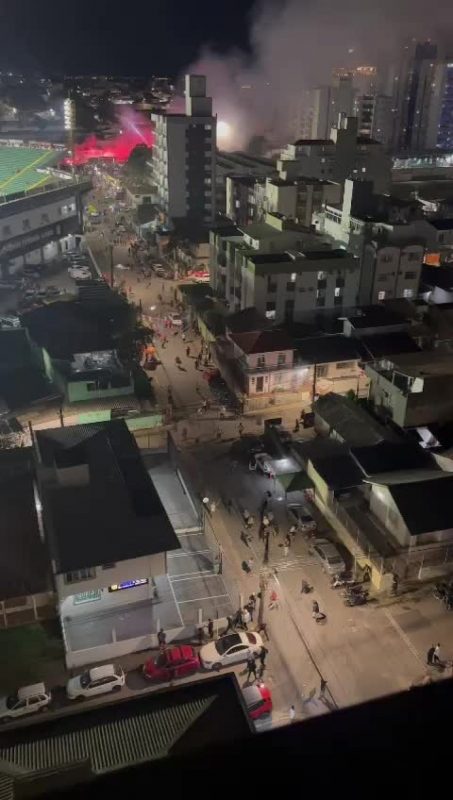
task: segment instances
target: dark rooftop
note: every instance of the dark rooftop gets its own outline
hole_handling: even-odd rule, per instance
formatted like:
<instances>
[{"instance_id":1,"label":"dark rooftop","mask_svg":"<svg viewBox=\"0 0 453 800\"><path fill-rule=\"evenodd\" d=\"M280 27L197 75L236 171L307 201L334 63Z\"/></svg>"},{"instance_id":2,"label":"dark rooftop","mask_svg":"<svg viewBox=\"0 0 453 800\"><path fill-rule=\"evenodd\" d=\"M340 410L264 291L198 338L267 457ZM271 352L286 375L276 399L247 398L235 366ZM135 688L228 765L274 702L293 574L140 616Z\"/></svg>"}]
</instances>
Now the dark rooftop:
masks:
<instances>
[{"instance_id":1,"label":"dark rooftop","mask_svg":"<svg viewBox=\"0 0 453 800\"><path fill-rule=\"evenodd\" d=\"M446 530L453 528L453 506L452 502L453 490L453 475L446 473L439 473L444 476L437 479L407 482L399 484L395 483L389 484L388 488L411 535L417 535Z\"/></svg>"},{"instance_id":2,"label":"dark rooftop","mask_svg":"<svg viewBox=\"0 0 453 800\"><path fill-rule=\"evenodd\" d=\"M80 708L74 713L58 716L58 712L53 712L52 716L24 726L18 727L0 735L0 758L4 767L8 765L7 773L39 778L39 773L45 771L54 775L54 784L59 769L63 776L70 768L75 770L71 784L81 780L88 781L112 771L116 776L121 768L158 760L175 754L190 753L216 744L221 746L239 739L246 740L252 736L251 727L235 675L228 673L134 697L124 698L101 706ZM80 770L81 761L86 763L86 770ZM79 786L80 797L84 790Z\"/></svg>"},{"instance_id":3,"label":"dark rooftop","mask_svg":"<svg viewBox=\"0 0 453 800\"><path fill-rule=\"evenodd\" d=\"M350 399L334 393L328 393L317 400L314 405L314 411L341 439L351 447L366 445L375 445L384 440L397 441L400 439L392 431L378 422L366 409L361 407L358 403Z\"/></svg>"},{"instance_id":4,"label":"dark rooftop","mask_svg":"<svg viewBox=\"0 0 453 800\"><path fill-rule=\"evenodd\" d=\"M404 325L406 321L403 315L380 306L369 306L367 307L362 307L360 314L353 314L347 317L350 324L357 329L392 326L399 325Z\"/></svg>"},{"instance_id":5,"label":"dark rooftop","mask_svg":"<svg viewBox=\"0 0 453 800\"><path fill-rule=\"evenodd\" d=\"M358 145L359 144L380 144L378 141L370 137L364 136L358 136L356 140Z\"/></svg>"},{"instance_id":6,"label":"dark rooftop","mask_svg":"<svg viewBox=\"0 0 453 800\"><path fill-rule=\"evenodd\" d=\"M295 146L324 145L332 145L334 144L333 140L329 139L313 139L308 138L304 139L299 139L294 142Z\"/></svg>"},{"instance_id":7,"label":"dark rooftop","mask_svg":"<svg viewBox=\"0 0 453 800\"><path fill-rule=\"evenodd\" d=\"M361 471L346 448L343 450L324 457L311 456L310 459L316 471L325 482L329 488L335 491L342 491L359 486L362 482L363 476Z\"/></svg>"},{"instance_id":8,"label":"dark rooftop","mask_svg":"<svg viewBox=\"0 0 453 800\"><path fill-rule=\"evenodd\" d=\"M341 248L333 249L326 249L322 250L302 250L302 256L306 258L311 260L326 259L331 259L338 258L343 259L352 255L349 252Z\"/></svg>"},{"instance_id":9,"label":"dark rooftop","mask_svg":"<svg viewBox=\"0 0 453 800\"><path fill-rule=\"evenodd\" d=\"M383 356L404 353L419 352L420 348L408 333L404 332L394 332L387 334L379 334L361 337L360 340L364 350L364 360L378 358Z\"/></svg>"},{"instance_id":10,"label":"dark rooftop","mask_svg":"<svg viewBox=\"0 0 453 800\"><path fill-rule=\"evenodd\" d=\"M303 339L297 341L297 346L299 358L302 362L313 364L319 364L345 360L357 360L361 359L362 353L359 340L341 335L329 335Z\"/></svg>"},{"instance_id":11,"label":"dark rooftop","mask_svg":"<svg viewBox=\"0 0 453 800\"><path fill-rule=\"evenodd\" d=\"M449 230L453 229L453 218L445 218L443 219L430 219L429 222L434 228L441 231L444 230Z\"/></svg>"},{"instance_id":12,"label":"dark rooftop","mask_svg":"<svg viewBox=\"0 0 453 800\"><path fill-rule=\"evenodd\" d=\"M31 350L27 332L24 328L13 328L9 329L0 329L0 373L6 369L16 368L19 366L26 366L31 360Z\"/></svg>"},{"instance_id":13,"label":"dark rooftop","mask_svg":"<svg viewBox=\"0 0 453 800\"><path fill-rule=\"evenodd\" d=\"M32 453L30 448L0 451L0 539L2 555L0 562L0 599L4 600L47 591L50 586L50 567L45 546L41 540L35 503Z\"/></svg>"},{"instance_id":14,"label":"dark rooftop","mask_svg":"<svg viewBox=\"0 0 453 800\"><path fill-rule=\"evenodd\" d=\"M293 341L285 331L273 329L272 330L244 332L242 333L231 333L230 337L241 350L248 355L252 354L281 351L289 350L293 350Z\"/></svg>"},{"instance_id":15,"label":"dark rooftop","mask_svg":"<svg viewBox=\"0 0 453 800\"><path fill-rule=\"evenodd\" d=\"M43 484L43 501L52 556L60 573L159 553L178 548L179 544L158 494L141 458L140 452L124 421L117 420L104 423L95 423L64 428L39 430L36 435L40 456L45 467L56 469L56 476Z\"/></svg>"},{"instance_id":16,"label":"dark rooftop","mask_svg":"<svg viewBox=\"0 0 453 800\"><path fill-rule=\"evenodd\" d=\"M292 262L294 260L286 251L281 253L265 253L251 254L247 255L247 259L255 264L278 263Z\"/></svg>"},{"instance_id":17,"label":"dark rooftop","mask_svg":"<svg viewBox=\"0 0 453 800\"><path fill-rule=\"evenodd\" d=\"M230 315L225 319L225 323L228 330L234 333L241 333L253 331L260 331L268 329L272 327L272 323L259 313L255 307L250 307L236 312Z\"/></svg>"},{"instance_id":18,"label":"dark rooftop","mask_svg":"<svg viewBox=\"0 0 453 800\"><path fill-rule=\"evenodd\" d=\"M399 442L382 441L375 445L358 447L351 447L351 452L356 461L366 475L376 475L380 473L424 469L437 470L437 465L433 458L414 443L405 441Z\"/></svg>"}]
</instances>

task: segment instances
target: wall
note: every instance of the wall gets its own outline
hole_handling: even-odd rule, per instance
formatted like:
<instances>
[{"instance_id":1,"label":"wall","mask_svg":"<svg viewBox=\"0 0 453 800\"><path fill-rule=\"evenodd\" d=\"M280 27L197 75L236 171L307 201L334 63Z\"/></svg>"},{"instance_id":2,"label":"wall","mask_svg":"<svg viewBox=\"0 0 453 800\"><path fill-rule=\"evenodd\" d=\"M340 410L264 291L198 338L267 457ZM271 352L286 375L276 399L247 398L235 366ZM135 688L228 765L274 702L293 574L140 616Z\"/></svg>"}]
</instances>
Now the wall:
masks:
<instances>
[{"instance_id":1,"label":"wall","mask_svg":"<svg viewBox=\"0 0 453 800\"><path fill-rule=\"evenodd\" d=\"M317 472L311 461L308 461L306 469L307 476L311 479L314 485L315 491L315 496L321 499L323 503L328 503L330 498L333 494L326 483Z\"/></svg>"},{"instance_id":2,"label":"wall","mask_svg":"<svg viewBox=\"0 0 453 800\"><path fill-rule=\"evenodd\" d=\"M69 402L76 402L86 400L92 400L133 394L133 384L131 380L128 385L122 387L114 387L110 386L105 389L97 389L89 390L88 386L95 383L95 375L92 381L68 381L66 389Z\"/></svg>"},{"instance_id":3,"label":"wall","mask_svg":"<svg viewBox=\"0 0 453 800\"><path fill-rule=\"evenodd\" d=\"M161 575L166 573L166 553L155 554L120 562L112 568L105 569L101 566L96 566L96 573L95 578L66 584L63 574L56 574L55 579L58 597L60 601L72 595L97 589L101 589L127 580ZM152 525L150 521L150 538L152 535Z\"/></svg>"},{"instance_id":4,"label":"wall","mask_svg":"<svg viewBox=\"0 0 453 800\"><path fill-rule=\"evenodd\" d=\"M387 486L371 484L370 509L375 515L384 525L390 533L398 542L401 546L405 547L409 546L412 538L394 501Z\"/></svg>"}]
</instances>

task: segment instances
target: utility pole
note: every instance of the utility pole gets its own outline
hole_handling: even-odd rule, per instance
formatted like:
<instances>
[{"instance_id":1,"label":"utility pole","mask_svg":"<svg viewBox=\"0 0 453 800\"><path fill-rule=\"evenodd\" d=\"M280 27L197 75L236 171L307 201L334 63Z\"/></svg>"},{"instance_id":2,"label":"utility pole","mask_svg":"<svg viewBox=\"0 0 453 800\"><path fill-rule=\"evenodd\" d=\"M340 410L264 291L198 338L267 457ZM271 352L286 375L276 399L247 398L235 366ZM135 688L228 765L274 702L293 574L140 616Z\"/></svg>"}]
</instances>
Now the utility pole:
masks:
<instances>
[{"instance_id":1,"label":"utility pole","mask_svg":"<svg viewBox=\"0 0 453 800\"><path fill-rule=\"evenodd\" d=\"M114 287L114 274L113 253L113 245L111 242L109 245L109 255L110 277L110 283L112 290Z\"/></svg>"}]
</instances>

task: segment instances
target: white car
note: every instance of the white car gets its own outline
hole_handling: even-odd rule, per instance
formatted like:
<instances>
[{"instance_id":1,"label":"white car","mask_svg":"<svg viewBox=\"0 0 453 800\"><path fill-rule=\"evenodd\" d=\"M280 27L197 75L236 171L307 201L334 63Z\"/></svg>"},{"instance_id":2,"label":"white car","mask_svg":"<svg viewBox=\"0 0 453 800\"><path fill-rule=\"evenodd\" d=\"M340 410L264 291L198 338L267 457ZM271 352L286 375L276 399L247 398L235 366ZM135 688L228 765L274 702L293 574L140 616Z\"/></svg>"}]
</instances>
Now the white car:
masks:
<instances>
[{"instance_id":1,"label":"white car","mask_svg":"<svg viewBox=\"0 0 453 800\"><path fill-rule=\"evenodd\" d=\"M346 566L344 561L337 548L333 543L326 539L316 539L313 544L313 552L329 575L340 575L346 571Z\"/></svg>"},{"instance_id":2,"label":"white car","mask_svg":"<svg viewBox=\"0 0 453 800\"><path fill-rule=\"evenodd\" d=\"M70 270L69 275L72 279L77 280L84 280L89 279L93 276L91 276L91 272L88 270Z\"/></svg>"},{"instance_id":3,"label":"white car","mask_svg":"<svg viewBox=\"0 0 453 800\"><path fill-rule=\"evenodd\" d=\"M0 698L0 721L6 722L28 714L34 713L48 708L51 700L51 693L46 690L44 683L39 683L18 689L16 693L7 697Z\"/></svg>"},{"instance_id":4,"label":"white car","mask_svg":"<svg viewBox=\"0 0 453 800\"><path fill-rule=\"evenodd\" d=\"M168 318L173 325L179 327L183 325L183 320L180 314L176 312L171 312L168 314Z\"/></svg>"},{"instance_id":5,"label":"white car","mask_svg":"<svg viewBox=\"0 0 453 800\"><path fill-rule=\"evenodd\" d=\"M88 698L114 691L120 690L125 685L125 674L121 666L111 664L92 668L75 677L70 679L67 683L66 690L68 698L74 700L86 697Z\"/></svg>"},{"instance_id":6,"label":"white car","mask_svg":"<svg viewBox=\"0 0 453 800\"><path fill-rule=\"evenodd\" d=\"M221 637L203 646L199 652L200 662L205 669L219 669L223 666L228 666L246 660L250 654L256 656L258 655L263 644L261 636L258 633L246 631L242 631Z\"/></svg>"},{"instance_id":7,"label":"white car","mask_svg":"<svg viewBox=\"0 0 453 800\"><path fill-rule=\"evenodd\" d=\"M288 506L288 513L293 524L297 525L297 529L304 532L315 531L317 528L317 524L305 506L301 505Z\"/></svg>"},{"instance_id":8,"label":"white car","mask_svg":"<svg viewBox=\"0 0 453 800\"><path fill-rule=\"evenodd\" d=\"M271 456L264 452L256 454L254 454L251 456L249 464L249 470L254 471L258 470L267 475L274 474L273 464Z\"/></svg>"}]
</instances>

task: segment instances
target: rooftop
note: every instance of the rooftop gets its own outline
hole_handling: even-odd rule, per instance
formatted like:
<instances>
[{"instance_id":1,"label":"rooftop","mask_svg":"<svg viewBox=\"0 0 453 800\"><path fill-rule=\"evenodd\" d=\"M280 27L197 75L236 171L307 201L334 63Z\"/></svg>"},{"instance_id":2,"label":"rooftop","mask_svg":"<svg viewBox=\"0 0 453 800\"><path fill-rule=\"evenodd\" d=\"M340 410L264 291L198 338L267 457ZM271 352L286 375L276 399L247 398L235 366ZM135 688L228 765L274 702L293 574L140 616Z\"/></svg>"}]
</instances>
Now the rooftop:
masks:
<instances>
[{"instance_id":1,"label":"rooftop","mask_svg":"<svg viewBox=\"0 0 453 800\"><path fill-rule=\"evenodd\" d=\"M296 342L300 361L307 363L314 364L330 363L336 361L358 360L361 359L362 351L358 340L341 335L328 335L302 339Z\"/></svg>"},{"instance_id":2,"label":"rooftop","mask_svg":"<svg viewBox=\"0 0 453 800\"><path fill-rule=\"evenodd\" d=\"M399 442L382 441L375 445L356 447L351 447L351 452L355 460L366 475L376 475L380 473L396 472L402 470L436 469L436 465L432 457L424 451L415 443L403 441Z\"/></svg>"},{"instance_id":3,"label":"rooftop","mask_svg":"<svg viewBox=\"0 0 453 800\"><path fill-rule=\"evenodd\" d=\"M117 420L109 422L36 431L37 444L42 464L51 471L43 486L43 502L48 528L50 548L59 573L155 554L178 548L179 544L158 494L141 458L140 452L124 421Z\"/></svg>"},{"instance_id":4,"label":"rooftop","mask_svg":"<svg viewBox=\"0 0 453 800\"><path fill-rule=\"evenodd\" d=\"M58 769L65 776L71 768L75 769L72 784L93 779L97 776L112 773L116 776L119 769L162 759L175 754L189 754L213 744L223 746L227 743L252 737L249 721L235 676L229 673L135 697L124 698L103 706L79 708L70 714L58 716L58 712L31 725L18 727L0 735L0 758L7 773L28 778L27 785L33 777L38 778L46 771L53 775L52 788L58 786ZM87 770L79 770L81 762L87 762ZM82 788L78 784L78 791L83 794Z\"/></svg>"},{"instance_id":5,"label":"rooftop","mask_svg":"<svg viewBox=\"0 0 453 800\"><path fill-rule=\"evenodd\" d=\"M117 354L115 350L105 350L103 351L94 351L86 353L78 353L74 354L70 367L70 376L72 380L86 380L94 377L109 376L116 374L124 374L125 370L118 358Z\"/></svg>"},{"instance_id":6,"label":"rooftop","mask_svg":"<svg viewBox=\"0 0 453 800\"><path fill-rule=\"evenodd\" d=\"M453 360L451 354L438 352L420 351L421 352L399 354L387 359L390 364L390 368L407 376L425 378L435 378L453 375Z\"/></svg>"},{"instance_id":7,"label":"rooftop","mask_svg":"<svg viewBox=\"0 0 453 800\"><path fill-rule=\"evenodd\" d=\"M334 145L333 140L329 139L313 139L308 138L304 139L299 139L294 142L294 146L305 146L316 145L321 146L330 145Z\"/></svg>"},{"instance_id":8,"label":"rooftop","mask_svg":"<svg viewBox=\"0 0 453 800\"><path fill-rule=\"evenodd\" d=\"M317 400L314 405L315 413L330 426L341 439L351 447L366 445L375 445L384 440L399 441L398 437L387 428L382 425L369 413L356 402L335 393L328 393Z\"/></svg>"},{"instance_id":9,"label":"rooftop","mask_svg":"<svg viewBox=\"0 0 453 800\"><path fill-rule=\"evenodd\" d=\"M270 352L292 350L294 346L292 340L285 331L272 329L273 330L242 332L244 333L231 333L230 337L237 346L247 355Z\"/></svg>"},{"instance_id":10,"label":"rooftop","mask_svg":"<svg viewBox=\"0 0 453 800\"><path fill-rule=\"evenodd\" d=\"M429 222L434 228L441 231L446 230L453 230L453 218L446 218L444 219L430 219Z\"/></svg>"},{"instance_id":11,"label":"rooftop","mask_svg":"<svg viewBox=\"0 0 453 800\"><path fill-rule=\"evenodd\" d=\"M259 264L276 263L283 263L292 262L295 260L286 251L281 253L263 253L251 254L247 255L247 259L253 263L259 265Z\"/></svg>"},{"instance_id":12,"label":"rooftop","mask_svg":"<svg viewBox=\"0 0 453 800\"><path fill-rule=\"evenodd\" d=\"M357 329L394 326L399 325L404 325L406 321L405 317L401 314L395 311L389 310L380 306L369 306L360 308L360 313L351 314L347 319L351 326Z\"/></svg>"},{"instance_id":13,"label":"rooftop","mask_svg":"<svg viewBox=\"0 0 453 800\"><path fill-rule=\"evenodd\" d=\"M451 500L453 492L453 476L447 473L440 473L438 478L427 480L388 484L388 489L411 535L418 535L431 532L448 530L453 528L453 506Z\"/></svg>"},{"instance_id":14,"label":"rooftop","mask_svg":"<svg viewBox=\"0 0 453 800\"><path fill-rule=\"evenodd\" d=\"M2 554L0 565L0 599L4 600L42 592L49 589L50 566L45 547L41 539L35 502L32 454L29 448L19 448L14 450L0 450L0 539Z\"/></svg>"},{"instance_id":15,"label":"rooftop","mask_svg":"<svg viewBox=\"0 0 453 800\"><path fill-rule=\"evenodd\" d=\"M272 323L259 313L255 307L249 307L231 314L225 319L225 323L228 330L234 333L242 333L252 331L262 331L272 327Z\"/></svg>"},{"instance_id":16,"label":"rooftop","mask_svg":"<svg viewBox=\"0 0 453 800\"><path fill-rule=\"evenodd\" d=\"M364 336L360 338L360 342L364 350L363 357L366 360L397 354L411 353L420 351L419 347L409 334L405 332L393 332L393 333Z\"/></svg>"}]
</instances>

